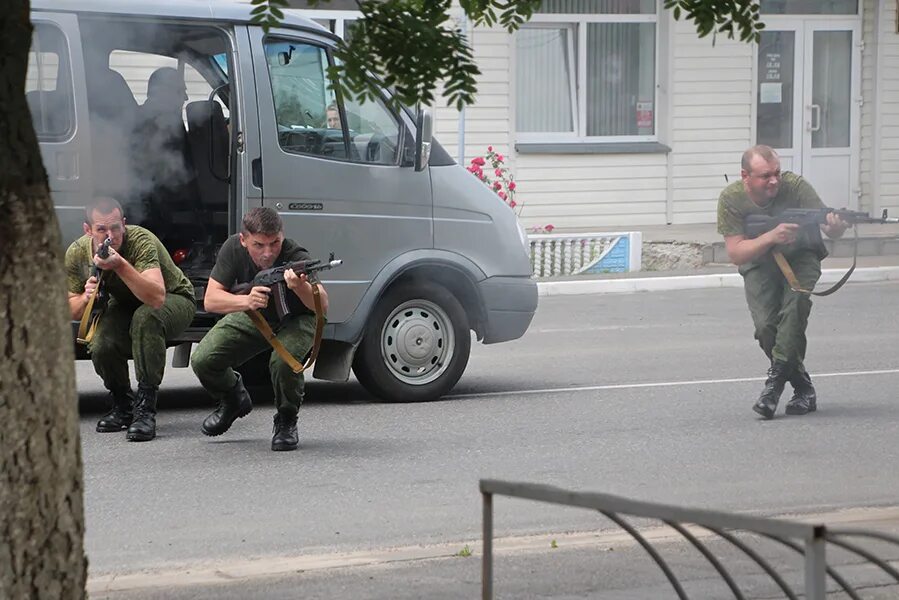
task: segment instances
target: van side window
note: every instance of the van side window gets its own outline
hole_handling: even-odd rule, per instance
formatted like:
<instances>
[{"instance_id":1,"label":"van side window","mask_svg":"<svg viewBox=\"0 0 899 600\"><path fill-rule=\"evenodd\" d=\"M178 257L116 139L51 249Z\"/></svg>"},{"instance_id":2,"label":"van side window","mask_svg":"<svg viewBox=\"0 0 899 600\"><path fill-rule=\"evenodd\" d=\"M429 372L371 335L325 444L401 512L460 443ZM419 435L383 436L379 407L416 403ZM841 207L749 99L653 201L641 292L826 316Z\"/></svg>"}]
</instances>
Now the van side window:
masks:
<instances>
[{"instance_id":1,"label":"van side window","mask_svg":"<svg viewBox=\"0 0 899 600\"><path fill-rule=\"evenodd\" d=\"M26 82L26 96L37 136L40 141L63 141L70 136L74 128L74 105L70 66L65 37L56 27L36 22L29 54Z\"/></svg>"},{"instance_id":2,"label":"van side window","mask_svg":"<svg viewBox=\"0 0 899 600\"><path fill-rule=\"evenodd\" d=\"M388 165L395 165L398 161L399 134L400 130L395 117L387 108L380 99L376 102L367 101L363 104L351 99L346 102L345 109L348 124L351 143L351 156L354 161L368 163Z\"/></svg>"},{"instance_id":3,"label":"van side window","mask_svg":"<svg viewBox=\"0 0 899 600\"><path fill-rule=\"evenodd\" d=\"M109 55L109 69L120 74L138 103L142 104L146 101L149 76L156 70L163 67L178 69L180 64L177 58L169 56L132 51L114 50ZM212 87L200 73L191 65L186 63L181 65L188 98L187 103L206 100L212 91ZM229 109L217 96L215 100L221 105L225 119L229 118ZM218 65L224 64L227 68L227 59L225 54L220 54L224 61ZM186 114L182 114L183 120L187 123ZM227 71L223 70L223 74L227 75Z\"/></svg>"},{"instance_id":4,"label":"van side window","mask_svg":"<svg viewBox=\"0 0 899 600\"><path fill-rule=\"evenodd\" d=\"M333 92L328 89L326 71L328 64L324 48L299 42L270 39L265 41L265 52L271 81L279 143L282 149L291 153L316 155L331 158L346 159L346 146Z\"/></svg>"}]
</instances>

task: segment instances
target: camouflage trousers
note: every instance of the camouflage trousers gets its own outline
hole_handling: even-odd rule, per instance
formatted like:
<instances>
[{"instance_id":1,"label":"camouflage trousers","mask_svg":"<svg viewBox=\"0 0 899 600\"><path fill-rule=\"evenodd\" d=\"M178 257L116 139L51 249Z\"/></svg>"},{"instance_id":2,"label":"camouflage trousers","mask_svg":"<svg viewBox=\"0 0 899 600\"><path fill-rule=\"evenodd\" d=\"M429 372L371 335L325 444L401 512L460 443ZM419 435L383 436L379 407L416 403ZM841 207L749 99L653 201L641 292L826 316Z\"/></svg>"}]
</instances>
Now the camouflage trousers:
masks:
<instances>
[{"instance_id":1,"label":"camouflage trousers","mask_svg":"<svg viewBox=\"0 0 899 600\"><path fill-rule=\"evenodd\" d=\"M807 346L806 331L812 303L809 295L792 291L786 279L773 259L767 259L743 273L745 293L755 329L755 338L769 359L785 362L805 373L804 362ZM802 288L811 291L821 276L821 262L817 253L810 250L802 250L791 254L787 258Z\"/></svg>"},{"instance_id":2,"label":"camouflage trousers","mask_svg":"<svg viewBox=\"0 0 899 600\"><path fill-rule=\"evenodd\" d=\"M192 354L191 366L202 384L217 400L234 387L238 378L233 368L272 348L245 313L238 312L226 315L206 334ZM279 412L298 412L303 400L304 375L295 373L276 353L272 351L269 364L276 408ZM311 348L314 339L315 316L307 314L289 316L276 330L277 337L293 356L301 360Z\"/></svg>"},{"instance_id":3,"label":"camouflage trousers","mask_svg":"<svg viewBox=\"0 0 899 600\"><path fill-rule=\"evenodd\" d=\"M178 336L189 326L195 314L196 307L194 299L168 293L162 307L155 309L147 305L141 305L136 309L117 303L113 298L100 319L89 349L95 370L108 390L117 392L131 389L130 377L127 360L133 358L137 382L156 387L162 382L166 358L166 340Z\"/></svg>"}]
</instances>

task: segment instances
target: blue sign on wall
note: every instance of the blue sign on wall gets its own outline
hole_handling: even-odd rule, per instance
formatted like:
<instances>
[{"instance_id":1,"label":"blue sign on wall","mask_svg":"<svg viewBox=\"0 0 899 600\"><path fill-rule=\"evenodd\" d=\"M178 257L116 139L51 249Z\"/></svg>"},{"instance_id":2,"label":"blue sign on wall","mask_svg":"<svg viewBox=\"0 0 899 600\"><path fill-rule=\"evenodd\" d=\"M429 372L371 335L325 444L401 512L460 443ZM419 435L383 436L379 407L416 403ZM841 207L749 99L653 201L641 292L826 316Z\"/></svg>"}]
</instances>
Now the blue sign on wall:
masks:
<instances>
[{"instance_id":1,"label":"blue sign on wall","mask_svg":"<svg viewBox=\"0 0 899 600\"><path fill-rule=\"evenodd\" d=\"M595 263L583 271L585 273L609 273L628 272L630 255L629 250L629 236L621 236L615 241L610 249Z\"/></svg>"}]
</instances>

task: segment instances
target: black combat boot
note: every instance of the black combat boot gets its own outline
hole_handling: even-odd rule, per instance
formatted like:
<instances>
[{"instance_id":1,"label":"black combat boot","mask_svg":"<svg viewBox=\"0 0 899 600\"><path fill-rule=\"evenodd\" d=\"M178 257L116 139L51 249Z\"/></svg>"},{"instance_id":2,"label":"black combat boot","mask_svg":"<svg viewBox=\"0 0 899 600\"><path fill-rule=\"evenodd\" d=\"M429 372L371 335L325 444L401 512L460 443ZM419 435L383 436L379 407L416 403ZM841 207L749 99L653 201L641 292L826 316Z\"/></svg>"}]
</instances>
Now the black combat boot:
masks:
<instances>
[{"instance_id":1,"label":"black combat boot","mask_svg":"<svg viewBox=\"0 0 899 600\"><path fill-rule=\"evenodd\" d=\"M104 415L99 420L96 427L96 432L119 432L128 428L133 421L132 405L135 400L134 395L131 389L110 392L112 404L111 409Z\"/></svg>"},{"instance_id":2,"label":"black combat boot","mask_svg":"<svg viewBox=\"0 0 899 600\"><path fill-rule=\"evenodd\" d=\"M792 373L793 367L781 361L774 360L768 371L768 377L765 383L765 386L758 400L753 407L754 411L766 419L773 419L777 405L786 383Z\"/></svg>"},{"instance_id":3,"label":"black combat boot","mask_svg":"<svg viewBox=\"0 0 899 600\"><path fill-rule=\"evenodd\" d=\"M251 397L242 382L241 376L237 373L237 381L234 387L221 398L218 408L205 419L202 425L202 432L208 436L218 436L226 432L237 418L242 418L249 414L253 408Z\"/></svg>"},{"instance_id":4,"label":"black combat boot","mask_svg":"<svg viewBox=\"0 0 899 600\"><path fill-rule=\"evenodd\" d=\"M797 370L794 371L789 380L794 389L794 394L786 406L785 412L789 415L803 415L816 410L816 393L809 375L806 371Z\"/></svg>"},{"instance_id":5,"label":"black combat boot","mask_svg":"<svg viewBox=\"0 0 899 600\"><path fill-rule=\"evenodd\" d=\"M133 411L134 411L134 419L131 425L128 429L126 436L129 441L150 441L156 437L156 422L157 390L157 386L151 386L140 383L138 389Z\"/></svg>"},{"instance_id":6,"label":"black combat boot","mask_svg":"<svg viewBox=\"0 0 899 600\"><path fill-rule=\"evenodd\" d=\"M296 450L298 446L297 415L293 412L279 411L274 418L273 436L271 447L272 451L289 451Z\"/></svg>"}]
</instances>

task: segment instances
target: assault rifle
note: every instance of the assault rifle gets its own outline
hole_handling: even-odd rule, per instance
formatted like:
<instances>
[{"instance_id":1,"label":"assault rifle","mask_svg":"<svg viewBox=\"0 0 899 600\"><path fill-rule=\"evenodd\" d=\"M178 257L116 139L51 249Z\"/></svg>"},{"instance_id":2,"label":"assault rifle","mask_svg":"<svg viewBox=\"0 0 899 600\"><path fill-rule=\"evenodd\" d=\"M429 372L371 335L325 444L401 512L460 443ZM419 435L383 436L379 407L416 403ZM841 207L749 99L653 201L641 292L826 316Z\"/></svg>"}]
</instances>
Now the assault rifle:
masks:
<instances>
[{"instance_id":1,"label":"assault rifle","mask_svg":"<svg viewBox=\"0 0 899 600\"><path fill-rule=\"evenodd\" d=\"M746 238L756 238L784 223L792 223L800 226L813 225L825 225L828 213L834 213L844 221L853 226L860 223L875 223L880 224L899 223L899 218L890 218L885 208L880 218L873 218L866 212L862 212L845 209L834 209L828 208L814 209L792 208L784 210L781 214L774 216L759 214L748 215L745 220L744 227Z\"/></svg>"},{"instance_id":2,"label":"assault rifle","mask_svg":"<svg viewBox=\"0 0 899 600\"><path fill-rule=\"evenodd\" d=\"M88 344L92 338L100 317L104 313L109 301L109 296L105 289L105 282L103 277L104 271L94 264L91 269L91 276L97 279L97 287L89 300L82 317L77 338L78 343ZM98 249L96 254L102 259L107 259L112 241L112 237L107 237Z\"/></svg>"},{"instance_id":3,"label":"assault rifle","mask_svg":"<svg viewBox=\"0 0 899 600\"><path fill-rule=\"evenodd\" d=\"M778 247L772 248L772 255L793 291L818 296L828 296L844 285L854 271L857 263L858 237L856 225L860 223L875 223L880 224L899 223L899 219L888 217L888 211L884 209L880 218L872 218L869 213L843 209L822 208L812 209L793 208L784 210L780 215L772 216L755 214L747 216L744 223L744 230L747 238L756 238L784 223L791 223L801 226L819 226L827 223L827 215L833 213L853 227L855 238L853 261L851 267L836 284L821 293L803 288L785 257Z\"/></svg>"},{"instance_id":4,"label":"assault rifle","mask_svg":"<svg viewBox=\"0 0 899 600\"><path fill-rule=\"evenodd\" d=\"M284 318L289 312L286 294L287 290L284 273L290 268L298 275L302 273L308 275L333 268L342 264L342 259L336 259L332 252L327 263L317 259L291 262L281 266L260 271L251 282L238 284L231 288L230 292L234 294L248 294L254 286L262 286L270 288L279 320Z\"/></svg>"}]
</instances>

